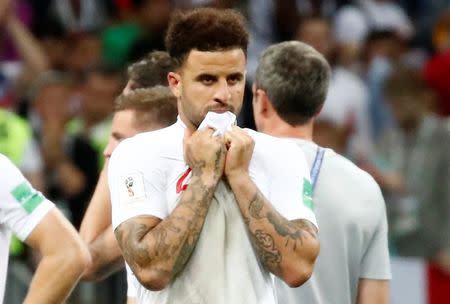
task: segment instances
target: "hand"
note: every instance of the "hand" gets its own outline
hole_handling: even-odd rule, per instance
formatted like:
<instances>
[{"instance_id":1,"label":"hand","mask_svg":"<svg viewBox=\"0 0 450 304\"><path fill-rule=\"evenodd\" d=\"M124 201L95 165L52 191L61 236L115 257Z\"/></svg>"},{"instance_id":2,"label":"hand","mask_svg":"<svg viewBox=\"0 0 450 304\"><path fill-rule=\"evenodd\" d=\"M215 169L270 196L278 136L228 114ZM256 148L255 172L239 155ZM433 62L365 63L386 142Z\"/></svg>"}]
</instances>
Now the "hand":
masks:
<instances>
[{"instance_id":1,"label":"hand","mask_svg":"<svg viewBox=\"0 0 450 304\"><path fill-rule=\"evenodd\" d=\"M225 142L227 149L224 172L228 180L236 176L248 175L248 170L251 158L253 154L254 146L254 140L242 129L236 126L233 126L231 131L227 131L224 136Z\"/></svg>"},{"instance_id":2,"label":"hand","mask_svg":"<svg viewBox=\"0 0 450 304\"><path fill-rule=\"evenodd\" d=\"M184 142L184 156L187 163L192 170L193 175L201 175L205 174L209 177L212 177L214 181L218 181L222 177L224 168L225 156L226 149L222 137L217 136L213 136L214 130L209 128L208 129L198 130L194 132L186 128Z\"/></svg>"}]
</instances>

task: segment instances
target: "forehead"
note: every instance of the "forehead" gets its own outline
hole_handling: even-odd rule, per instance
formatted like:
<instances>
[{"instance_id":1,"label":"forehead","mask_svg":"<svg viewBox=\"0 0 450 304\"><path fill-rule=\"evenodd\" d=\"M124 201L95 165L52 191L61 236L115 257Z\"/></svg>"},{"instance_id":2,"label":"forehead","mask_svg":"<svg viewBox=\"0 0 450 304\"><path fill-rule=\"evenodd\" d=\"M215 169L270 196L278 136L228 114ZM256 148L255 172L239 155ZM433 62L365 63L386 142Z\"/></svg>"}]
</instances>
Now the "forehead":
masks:
<instances>
[{"instance_id":1,"label":"forehead","mask_svg":"<svg viewBox=\"0 0 450 304\"><path fill-rule=\"evenodd\" d=\"M193 50L189 54L184 64L181 69L184 72L198 74L204 73L221 74L244 73L246 64L246 57L242 49L230 49L232 50L220 51L212 51L214 52Z\"/></svg>"},{"instance_id":2,"label":"forehead","mask_svg":"<svg viewBox=\"0 0 450 304\"><path fill-rule=\"evenodd\" d=\"M121 110L114 113L112 124L112 129L117 130L125 129L126 128L128 129L133 128L133 124L135 116L135 111L131 109L127 109L125 110Z\"/></svg>"}]
</instances>

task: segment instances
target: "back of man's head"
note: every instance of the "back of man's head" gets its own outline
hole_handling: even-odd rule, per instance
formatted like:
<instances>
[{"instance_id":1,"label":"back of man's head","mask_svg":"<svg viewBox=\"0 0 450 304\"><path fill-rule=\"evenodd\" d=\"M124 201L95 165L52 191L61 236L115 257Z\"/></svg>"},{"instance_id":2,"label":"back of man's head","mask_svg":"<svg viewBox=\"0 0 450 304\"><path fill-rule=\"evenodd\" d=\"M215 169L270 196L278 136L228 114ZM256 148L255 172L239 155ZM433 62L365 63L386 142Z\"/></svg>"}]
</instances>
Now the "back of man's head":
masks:
<instances>
[{"instance_id":1,"label":"back of man's head","mask_svg":"<svg viewBox=\"0 0 450 304\"><path fill-rule=\"evenodd\" d=\"M331 72L329 64L323 56L312 47L304 43L297 41L287 41L270 46L261 55L256 73L256 77L255 82L256 88L264 90L277 113L282 119L291 125L295 126L304 124L317 114L320 110L326 98Z\"/></svg>"},{"instance_id":2,"label":"back of man's head","mask_svg":"<svg viewBox=\"0 0 450 304\"><path fill-rule=\"evenodd\" d=\"M140 88L148 88L159 85L168 86L167 75L169 72L174 70L175 65L173 60L167 52L161 51L152 51L145 57L129 66L127 72L129 80L133 81L133 89Z\"/></svg>"},{"instance_id":3,"label":"back of man's head","mask_svg":"<svg viewBox=\"0 0 450 304\"><path fill-rule=\"evenodd\" d=\"M178 66L182 66L184 62L191 50L206 51L223 51L240 48L246 55L248 42L248 33L245 27L245 21L243 17L238 11L228 9L200 8L191 11L175 13L172 17L167 32L165 42L167 50Z\"/></svg>"},{"instance_id":4,"label":"back of man's head","mask_svg":"<svg viewBox=\"0 0 450 304\"><path fill-rule=\"evenodd\" d=\"M165 127L175 122L177 115L177 103L176 98L167 86L155 86L151 88L142 88L136 89L125 95L123 94L118 97L115 101L114 111L134 110L135 114L134 121L132 122L137 129L145 130L149 127L159 126L160 127Z\"/></svg>"}]
</instances>

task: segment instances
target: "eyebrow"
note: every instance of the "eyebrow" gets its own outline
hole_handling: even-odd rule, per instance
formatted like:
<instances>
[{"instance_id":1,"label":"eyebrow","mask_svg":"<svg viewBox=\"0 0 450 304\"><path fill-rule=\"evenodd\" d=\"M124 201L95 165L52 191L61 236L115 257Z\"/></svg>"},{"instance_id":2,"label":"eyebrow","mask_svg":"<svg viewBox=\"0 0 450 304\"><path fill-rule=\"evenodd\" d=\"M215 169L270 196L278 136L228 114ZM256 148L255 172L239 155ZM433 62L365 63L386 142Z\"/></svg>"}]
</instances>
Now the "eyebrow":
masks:
<instances>
[{"instance_id":1,"label":"eyebrow","mask_svg":"<svg viewBox=\"0 0 450 304\"><path fill-rule=\"evenodd\" d=\"M112 137L118 140L124 139L125 137L124 135L118 132L112 132L111 135Z\"/></svg>"},{"instance_id":2,"label":"eyebrow","mask_svg":"<svg viewBox=\"0 0 450 304\"><path fill-rule=\"evenodd\" d=\"M200 74L195 77L196 80L200 80L206 77L209 77L217 79L218 77L217 75L210 73L202 73Z\"/></svg>"},{"instance_id":3,"label":"eyebrow","mask_svg":"<svg viewBox=\"0 0 450 304\"><path fill-rule=\"evenodd\" d=\"M196 80L200 80L206 77L210 77L216 79L219 77L215 74L205 72L200 74L195 77ZM228 74L226 77L226 78L235 77L242 79L244 76L244 74L240 72L233 72L235 73Z\"/></svg>"},{"instance_id":4,"label":"eyebrow","mask_svg":"<svg viewBox=\"0 0 450 304\"><path fill-rule=\"evenodd\" d=\"M236 77L242 79L244 76L244 74L240 72L237 72L233 73L227 76L227 78L232 77Z\"/></svg>"}]
</instances>

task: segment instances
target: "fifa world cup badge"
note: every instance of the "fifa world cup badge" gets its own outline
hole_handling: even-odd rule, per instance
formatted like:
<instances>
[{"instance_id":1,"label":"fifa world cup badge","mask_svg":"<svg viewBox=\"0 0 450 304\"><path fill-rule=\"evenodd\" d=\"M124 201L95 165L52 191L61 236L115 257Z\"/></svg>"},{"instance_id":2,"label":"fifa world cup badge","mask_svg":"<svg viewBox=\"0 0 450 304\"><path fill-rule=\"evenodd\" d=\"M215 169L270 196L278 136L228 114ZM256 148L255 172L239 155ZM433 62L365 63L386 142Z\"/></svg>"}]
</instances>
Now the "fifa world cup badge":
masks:
<instances>
[{"instance_id":1,"label":"fifa world cup badge","mask_svg":"<svg viewBox=\"0 0 450 304\"><path fill-rule=\"evenodd\" d=\"M135 173L128 174L122 177L120 183L120 197L123 202L128 202L128 203L140 201L146 197L145 191L144 180L143 176L141 172L133 172Z\"/></svg>"},{"instance_id":2,"label":"fifa world cup badge","mask_svg":"<svg viewBox=\"0 0 450 304\"><path fill-rule=\"evenodd\" d=\"M129 197L133 197L134 196L134 192L132 186L133 188L134 181L132 177L127 177L125 181L125 185L126 185Z\"/></svg>"}]
</instances>

